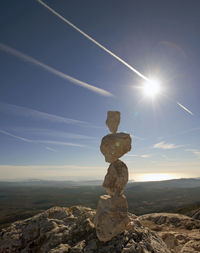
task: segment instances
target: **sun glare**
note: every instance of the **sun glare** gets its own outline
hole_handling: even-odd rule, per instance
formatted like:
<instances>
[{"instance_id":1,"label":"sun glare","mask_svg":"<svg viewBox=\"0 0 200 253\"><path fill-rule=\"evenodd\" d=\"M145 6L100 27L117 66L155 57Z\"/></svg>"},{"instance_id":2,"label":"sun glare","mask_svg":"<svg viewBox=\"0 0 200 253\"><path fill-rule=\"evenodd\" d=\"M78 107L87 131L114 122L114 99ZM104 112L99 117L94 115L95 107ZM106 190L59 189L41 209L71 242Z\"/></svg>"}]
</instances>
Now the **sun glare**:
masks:
<instances>
[{"instance_id":1,"label":"sun glare","mask_svg":"<svg viewBox=\"0 0 200 253\"><path fill-rule=\"evenodd\" d=\"M151 80L150 80L145 83L144 84L142 88L143 88L143 93L144 91L145 96L152 98L153 98L158 95L161 91L161 86L159 81L157 80L153 80L155 79Z\"/></svg>"},{"instance_id":2,"label":"sun glare","mask_svg":"<svg viewBox=\"0 0 200 253\"><path fill-rule=\"evenodd\" d=\"M138 179L138 181L160 181L165 180L174 179L174 175L173 174L157 173L153 173L151 174L145 174L141 175Z\"/></svg>"}]
</instances>

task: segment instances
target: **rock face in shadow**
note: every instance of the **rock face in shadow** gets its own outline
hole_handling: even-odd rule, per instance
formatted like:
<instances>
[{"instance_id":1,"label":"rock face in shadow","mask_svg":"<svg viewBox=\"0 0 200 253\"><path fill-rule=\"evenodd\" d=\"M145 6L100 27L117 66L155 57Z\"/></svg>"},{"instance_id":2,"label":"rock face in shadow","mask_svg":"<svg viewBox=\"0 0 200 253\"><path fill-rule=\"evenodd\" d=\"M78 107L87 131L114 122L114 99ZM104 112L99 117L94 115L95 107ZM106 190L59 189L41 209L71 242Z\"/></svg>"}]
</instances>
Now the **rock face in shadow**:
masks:
<instances>
[{"instance_id":1,"label":"rock face in shadow","mask_svg":"<svg viewBox=\"0 0 200 253\"><path fill-rule=\"evenodd\" d=\"M152 214L143 215L138 218L140 222L144 225L157 232L166 244L171 253L200 253L200 221L191 218L187 216L178 214L162 213L156 213Z\"/></svg>"},{"instance_id":2,"label":"rock face in shadow","mask_svg":"<svg viewBox=\"0 0 200 253\"><path fill-rule=\"evenodd\" d=\"M0 253L145 253L170 253L162 239L157 234L142 226L135 215L129 214L130 223L128 228L122 233L113 238L108 242L105 243L98 240L94 225L95 214L96 212L92 209L80 206L75 206L70 208L54 207L44 212L26 220L16 222L5 228L0 231Z\"/></svg>"}]
</instances>

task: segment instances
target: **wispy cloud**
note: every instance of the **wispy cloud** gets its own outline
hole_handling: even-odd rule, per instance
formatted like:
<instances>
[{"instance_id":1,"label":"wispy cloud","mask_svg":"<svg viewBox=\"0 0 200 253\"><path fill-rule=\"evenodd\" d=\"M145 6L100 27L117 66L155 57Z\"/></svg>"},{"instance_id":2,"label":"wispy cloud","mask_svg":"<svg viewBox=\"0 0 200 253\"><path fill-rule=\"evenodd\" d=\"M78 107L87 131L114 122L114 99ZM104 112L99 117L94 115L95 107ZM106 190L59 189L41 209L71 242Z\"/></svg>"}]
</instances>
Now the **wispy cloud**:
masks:
<instances>
[{"instance_id":1,"label":"wispy cloud","mask_svg":"<svg viewBox=\"0 0 200 253\"><path fill-rule=\"evenodd\" d=\"M56 123L73 124L83 125L83 126L90 125L86 122L78 120L60 116L44 112L36 110L26 107L0 102L0 111L13 114L20 116L26 117L30 119L38 120L42 120L49 121Z\"/></svg>"},{"instance_id":2,"label":"wispy cloud","mask_svg":"<svg viewBox=\"0 0 200 253\"><path fill-rule=\"evenodd\" d=\"M59 71L54 68L47 65L27 55L2 43L0 43L0 50L4 51L5 52L23 60L31 63L40 67L41 68L58 76L61 78L71 82L72 83L80 86L90 90L101 95L106 96L113 96L111 93L105 90L77 79L64 73Z\"/></svg>"},{"instance_id":3,"label":"wispy cloud","mask_svg":"<svg viewBox=\"0 0 200 253\"><path fill-rule=\"evenodd\" d=\"M91 136L79 134L68 132L61 131L48 129L44 128L32 128L16 127L12 129L21 132L26 133L32 136L39 136L55 138L69 139L73 139L86 140L94 139L96 138Z\"/></svg>"},{"instance_id":4,"label":"wispy cloud","mask_svg":"<svg viewBox=\"0 0 200 253\"><path fill-rule=\"evenodd\" d=\"M37 144L48 144L64 146L81 147L86 147L86 145L81 144L77 143L65 142L61 141L49 140L35 140L29 139L16 135L13 134L8 132L1 129L0 128L0 133L11 137L19 140L25 142Z\"/></svg>"},{"instance_id":5,"label":"wispy cloud","mask_svg":"<svg viewBox=\"0 0 200 253\"><path fill-rule=\"evenodd\" d=\"M0 133L4 135L6 135L14 138L25 142L33 142L33 141L26 138L24 138L20 136L15 135L1 129L0 128Z\"/></svg>"},{"instance_id":6,"label":"wispy cloud","mask_svg":"<svg viewBox=\"0 0 200 253\"><path fill-rule=\"evenodd\" d=\"M127 157L138 157L138 155L134 154L126 154Z\"/></svg>"},{"instance_id":7,"label":"wispy cloud","mask_svg":"<svg viewBox=\"0 0 200 253\"><path fill-rule=\"evenodd\" d=\"M86 147L86 145L81 144L77 143L65 142L61 141L47 140L35 140L31 142L42 144L49 144L56 145L65 146L80 147Z\"/></svg>"},{"instance_id":8,"label":"wispy cloud","mask_svg":"<svg viewBox=\"0 0 200 253\"><path fill-rule=\"evenodd\" d=\"M57 150L50 147L46 147L46 149L53 152L57 152Z\"/></svg>"},{"instance_id":9,"label":"wispy cloud","mask_svg":"<svg viewBox=\"0 0 200 253\"><path fill-rule=\"evenodd\" d=\"M135 135L131 135L131 138L143 141L144 140L146 139Z\"/></svg>"},{"instance_id":10,"label":"wispy cloud","mask_svg":"<svg viewBox=\"0 0 200 253\"><path fill-rule=\"evenodd\" d=\"M185 149L186 152L190 152L197 156L199 159L200 157L200 150L196 149Z\"/></svg>"},{"instance_id":11,"label":"wispy cloud","mask_svg":"<svg viewBox=\"0 0 200 253\"><path fill-rule=\"evenodd\" d=\"M131 157L145 158L149 158L152 156L149 154L143 154L139 155L135 154L126 154L126 156Z\"/></svg>"},{"instance_id":12,"label":"wispy cloud","mask_svg":"<svg viewBox=\"0 0 200 253\"><path fill-rule=\"evenodd\" d=\"M176 132L176 133L165 136L165 137L166 138L175 137L176 136L183 135L191 133L198 131L200 131L200 127L195 127L193 128L187 129L182 131ZM160 137L159 139L163 139L164 137Z\"/></svg>"},{"instance_id":13,"label":"wispy cloud","mask_svg":"<svg viewBox=\"0 0 200 253\"><path fill-rule=\"evenodd\" d=\"M171 143L167 143L163 141L158 143L157 143L153 145L153 148L156 149L163 149L167 150L179 148L184 146L180 145L176 145Z\"/></svg>"},{"instance_id":14,"label":"wispy cloud","mask_svg":"<svg viewBox=\"0 0 200 253\"><path fill-rule=\"evenodd\" d=\"M139 156L142 158L148 158L152 156L148 154L144 154Z\"/></svg>"}]
</instances>

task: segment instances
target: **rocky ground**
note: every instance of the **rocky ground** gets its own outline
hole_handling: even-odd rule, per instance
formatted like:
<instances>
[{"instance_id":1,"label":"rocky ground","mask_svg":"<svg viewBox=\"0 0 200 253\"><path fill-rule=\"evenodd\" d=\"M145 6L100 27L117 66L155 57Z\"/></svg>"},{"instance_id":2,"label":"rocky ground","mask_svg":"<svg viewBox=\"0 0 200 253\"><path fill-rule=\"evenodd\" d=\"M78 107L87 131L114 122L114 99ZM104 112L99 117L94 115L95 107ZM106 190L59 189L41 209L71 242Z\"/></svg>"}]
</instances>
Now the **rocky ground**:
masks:
<instances>
[{"instance_id":1,"label":"rocky ground","mask_svg":"<svg viewBox=\"0 0 200 253\"><path fill-rule=\"evenodd\" d=\"M44 212L26 220L13 223L11 226L1 230L0 235L0 253L79 253L83 252L90 253L146 253L150 252L159 253L170 253L162 239L154 232L142 226L135 215L130 215L131 222L127 231L105 243L101 242L97 239L94 224L95 211L89 208L76 206L70 208L54 207Z\"/></svg>"},{"instance_id":2,"label":"rocky ground","mask_svg":"<svg viewBox=\"0 0 200 253\"><path fill-rule=\"evenodd\" d=\"M172 253L200 253L200 220L191 218L187 216L178 214L160 213L155 213L153 214L149 214L138 217L138 219L143 225L148 227L152 230L157 232L158 234L163 240Z\"/></svg>"},{"instance_id":3,"label":"rocky ground","mask_svg":"<svg viewBox=\"0 0 200 253\"><path fill-rule=\"evenodd\" d=\"M123 233L115 237L110 241L105 243L99 241L96 235L94 224L95 211L89 208L79 206L75 206L70 208L54 207L44 212L26 220L16 222L0 231L0 253L79 253L83 252L90 253L166 253L200 253L200 221L183 215L175 214L162 213L145 215L138 217L132 214L129 215L131 221L128 229Z\"/></svg>"},{"instance_id":4,"label":"rocky ground","mask_svg":"<svg viewBox=\"0 0 200 253\"><path fill-rule=\"evenodd\" d=\"M193 213L192 216L192 218L200 220L200 209L196 209Z\"/></svg>"}]
</instances>

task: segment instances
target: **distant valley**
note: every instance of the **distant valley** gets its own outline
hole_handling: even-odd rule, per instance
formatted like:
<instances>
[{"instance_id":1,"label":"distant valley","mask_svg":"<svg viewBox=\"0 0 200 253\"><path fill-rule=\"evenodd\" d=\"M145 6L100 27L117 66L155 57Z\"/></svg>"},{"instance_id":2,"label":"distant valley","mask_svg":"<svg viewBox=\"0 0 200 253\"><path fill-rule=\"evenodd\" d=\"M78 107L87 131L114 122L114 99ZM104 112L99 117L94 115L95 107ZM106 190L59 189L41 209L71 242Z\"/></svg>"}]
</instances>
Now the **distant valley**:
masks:
<instances>
[{"instance_id":1,"label":"distant valley","mask_svg":"<svg viewBox=\"0 0 200 253\"><path fill-rule=\"evenodd\" d=\"M29 181L15 182L0 182L0 228L5 226L14 221L27 218L41 212L42 211L54 206L62 206L69 207L75 205L81 205L90 207L95 209L100 195L105 194L106 193L101 185L101 181L55 181L33 180L27 180ZM125 192L129 206L129 211L138 215L156 212L175 212L189 214L194 210L200 207L200 178L194 179L181 179L153 182L130 182L127 186Z\"/></svg>"}]
</instances>

